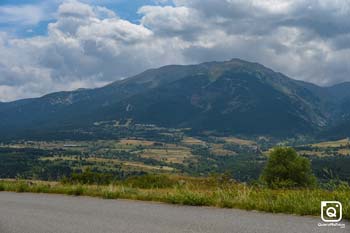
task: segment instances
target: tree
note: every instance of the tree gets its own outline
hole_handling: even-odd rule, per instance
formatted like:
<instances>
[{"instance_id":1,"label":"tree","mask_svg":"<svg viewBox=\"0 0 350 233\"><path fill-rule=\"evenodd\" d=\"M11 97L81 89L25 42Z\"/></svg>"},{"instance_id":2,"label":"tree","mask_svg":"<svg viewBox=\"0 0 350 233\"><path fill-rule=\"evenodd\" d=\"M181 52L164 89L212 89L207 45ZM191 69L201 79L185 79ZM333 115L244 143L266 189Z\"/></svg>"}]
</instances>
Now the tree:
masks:
<instances>
[{"instance_id":1,"label":"tree","mask_svg":"<svg viewBox=\"0 0 350 233\"><path fill-rule=\"evenodd\" d=\"M269 158L266 166L263 171L261 178L271 187L275 188L298 187L313 187L316 183L316 179L312 172L310 161L306 158L300 156L293 148L283 147L277 147L272 150L269 154Z\"/></svg>"}]
</instances>

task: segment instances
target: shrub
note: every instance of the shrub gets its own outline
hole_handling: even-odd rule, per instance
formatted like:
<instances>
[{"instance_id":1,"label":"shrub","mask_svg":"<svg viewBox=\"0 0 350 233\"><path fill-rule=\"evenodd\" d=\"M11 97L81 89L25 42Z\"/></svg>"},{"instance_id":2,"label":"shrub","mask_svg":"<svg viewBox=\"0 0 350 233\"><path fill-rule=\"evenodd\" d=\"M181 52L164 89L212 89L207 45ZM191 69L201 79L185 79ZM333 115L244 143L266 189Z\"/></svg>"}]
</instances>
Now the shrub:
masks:
<instances>
[{"instance_id":1,"label":"shrub","mask_svg":"<svg viewBox=\"0 0 350 233\"><path fill-rule=\"evenodd\" d=\"M305 158L298 155L294 149L290 148L281 147L277 147L270 152L268 161L266 166L263 171L261 178L267 183L269 187L275 188L298 187L310 187L315 186L316 182L316 178L312 173L310 162L309 160Z\"/></svg>"},{"instance_id":2,"label":"shrub","mask_svg":"<svg viewBox=\"0 0 350 233\"><path fill-rule=\"evenodd\" d=\"M88 169L82 173L74 173L70 176L72 177L63 177L61 181L64 184L89 184L106 185L110 184L113 180L113 176L110 174L105 174L93 172Z\"/></svg>"},{"instance_id":3,"label":"shrub","mask_svg":"<svg viewBox=\"0 0 350 233\"><path fill-rule=\"evenodd\" d=\"M116 199L120 197L120 193L115 191L114 192L112 191L107 190L102 193L102 198L107 199Z\"/></svg>"},{"instance_id":4,"label":"shrub","mask_svg":"<svg viewBox=\"0 0 350 233\"><path fill-rule=\"evenodd\" d=\"M82 186L75 186L77 187L73 187L67 191L67 194L70 195L80 196L81 195L84 193L84 190Z\"/></svg>"},{"instance_id":5,"label":"shrub","mask_svg":"<svg viewBox=\"0 0 350 233\"><path fill-rule=\"evenodd\" d=\"M27 183L21 182L20 182L16 188L16 189L15 191L20 193L23 192L27 192L29 189L29 187Z\"/></svg>"}]
</instances>

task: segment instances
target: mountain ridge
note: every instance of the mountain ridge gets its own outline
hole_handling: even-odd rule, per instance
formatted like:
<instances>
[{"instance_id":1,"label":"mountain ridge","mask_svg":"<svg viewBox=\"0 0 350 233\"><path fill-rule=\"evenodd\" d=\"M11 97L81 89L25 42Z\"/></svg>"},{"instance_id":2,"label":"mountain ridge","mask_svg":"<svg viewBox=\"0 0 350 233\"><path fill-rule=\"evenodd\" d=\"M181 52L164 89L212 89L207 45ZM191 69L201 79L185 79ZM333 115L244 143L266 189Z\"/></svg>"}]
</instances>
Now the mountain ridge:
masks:
<instances>
[{"instance_id":1,"label":"mountain ridge","mask_svg":"<svg viewBox=\"0 0 350 233\"><path fill-rule=\"evenodd\" d=\"M27 99L4 103L0 103L0 126L5 134L15 134L20 131L41 129L46 130L87 127L96 121L124 119L130 118L139 123L150 123L168 127L187 127L199 132L210 130L231 134L287 136L302 134L315 135L322 131L327 130L348 119L350 111L347 104L350 99L350 83L339 84L328 87L323 87L307 82L295 80L258 63L249 62L239 59L234 59L224 62L208 62L195 65L171 65L148 70L132 77L116 81L101 88L52 93L38 98Z\"/></svg>"},{"instance_id":2,"label":"mountain ridge","mask_svg":"<svg viewBox=\"0 0 350 233\"><path fill-rule=\"evenodd\" d=\"M206 62L198 64L182 65L168 65L157 68L152 68L142 72L136 75L122 79L114 81L101 87L93 88L79 88L74 90L68 91L59 91L46 94L42 95L43 96L34 97L19 99L11 101L0 101L0 105L3 104L7 104L24 101L43 98L49 96L61 93L70 93L84 91L88 91L101 89L105 88L109 86L112 86L117 83L132 79L135 79L145 73L155 71L166 68L171 67L184 67L199 66L212 63L223 63L218 61L213 61L211 62ZM346 92L350 86L350 82L345 81L345 82L338 83L324 86L319 85L315 83L305 81L291 78L285 75L281 72L276 72L269 68L259 63L246 61L238 58L233 58L233 59L223 62L235 61L239 61L258 65L270 70L287 78L296 82L301 83L318 88L334 89L338 88L345 89ZM335 96L337 91L332 91ZM346 95L350 97L350 92Z\"/></svg>"}]
</instances>

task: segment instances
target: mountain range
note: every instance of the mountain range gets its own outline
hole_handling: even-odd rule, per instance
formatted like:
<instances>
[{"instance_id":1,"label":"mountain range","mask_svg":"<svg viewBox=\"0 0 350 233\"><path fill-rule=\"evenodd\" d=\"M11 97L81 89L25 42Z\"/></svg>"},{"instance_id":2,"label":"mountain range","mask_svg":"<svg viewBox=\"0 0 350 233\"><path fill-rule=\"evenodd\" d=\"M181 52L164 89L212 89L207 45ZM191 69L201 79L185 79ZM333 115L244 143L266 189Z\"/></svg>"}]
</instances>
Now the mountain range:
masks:
<instances>
[{"instance_id":1,"label":"mountain range","mask_svg":"<svg viewBox=\"0 0 350 233\"><path fill-rule=\"evenodd\" d=\"M259 64L236 59L223 62L209 62L196 65L172 65L146 71L135 76L114 82L101 88L93 89L81 89L74 91L53 93L39 98L27 99L4 103L0 103L0 138L21 137L29 132L40 131L51 134L60 129L77 129L91 126L95 122L128 119L132 119L134 123L153 124L164 127L183 128L191 128L193 132L199 133L208 131L226 134L236 134L250 136L264 135L279 137L289 137L299 135L308 135L318 137L345 137L350 136L350 83L343 83L328 87L322 87L311 83L295 80Z\"/></svg>"}]
</instances>

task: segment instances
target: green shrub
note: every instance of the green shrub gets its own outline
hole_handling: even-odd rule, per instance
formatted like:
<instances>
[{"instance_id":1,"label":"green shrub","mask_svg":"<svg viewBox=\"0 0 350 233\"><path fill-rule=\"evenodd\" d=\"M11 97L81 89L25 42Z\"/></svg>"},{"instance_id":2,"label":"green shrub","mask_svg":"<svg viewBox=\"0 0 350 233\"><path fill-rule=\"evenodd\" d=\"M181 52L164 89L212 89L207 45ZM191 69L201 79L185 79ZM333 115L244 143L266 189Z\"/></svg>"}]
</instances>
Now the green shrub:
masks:
<instances>
[{"instance_id":1,"label":"green shrub","mask_svg":"<svg viewBox=\"0 0 350 233\"><path fill-rule=\"evenodd\" d=\"M115 192L107 190L108 191L104 191L102 195L102 198L107 199L118 199L120 196L120 192Z\"/></svg>"},{"instance_id":2,"label":"green shrub","mask_svg":"<svg viewBox=\"0 0 350 233\"><path fill-rule=\"evenodd\" d=\"M83 194L84 192L84 190L82 186L77 186L70 188L67 193L68 195L72 195L79 196Z\"/></svg>"},{"instance_id":3,"label":"green shrub","mask_svg":"<svg viewBox=\"0 0 350 233\"><path fill-rule=\"evenodd\" d=\"M348 183L340 180L338 179L332 179L327 182L324 182L320 184L320 187L324 189L332 191L337 190L344 190L349 191L350 189L350 187Z\"/></svg>"},{"instance_id":4,"label":"green shrub","mask_svg":"<svg viewBox=\"0 0 350 233\"><path fill-rule=\"evenodd\" d=\"M69 177L64 177L61 179L61 183L64 184L88 184L93 185L91 184L103 185L107 185L113 182L113 177L111 174L107 174L92 172L92 171L88 169L82 173L74 173Z\"/></svg>"},{"instance_id":5,"label":"green shrub","mask_svg":"<svg viewBox=\"0 0 350 233\"><path fill-rule=\"evenodd\" d=\"M315 186L316 182L316 178L312 173L311 165L309 160L305 158L298 155L295 150L291 148L277 147L270 152L268 161L266 166L263 171L261 178L272 188L300 187L310 187Z\"/></svg>"},{"instance_id":6,"label":"green shrub","mask_svg":"<svg viewBox=\"0 0 350 233\"><path fill-rule=\"evenodd\" d=\"M24 182L20 182L17 186L15 190L15 191L20 193L23 192L27 192L29 190L29 186L28 184Z\"/></svg>"},{"instance_id":7,"label":"green shrub","mask_svg":"<svg viewBox=\"0 0 350 233\"><path fill-rule=\"evenodd\" d=\"M32 188L31 192L40 193L49 193L50 191L50 185L36 185L33 187Z\"/></svg>"}]
</instances>

